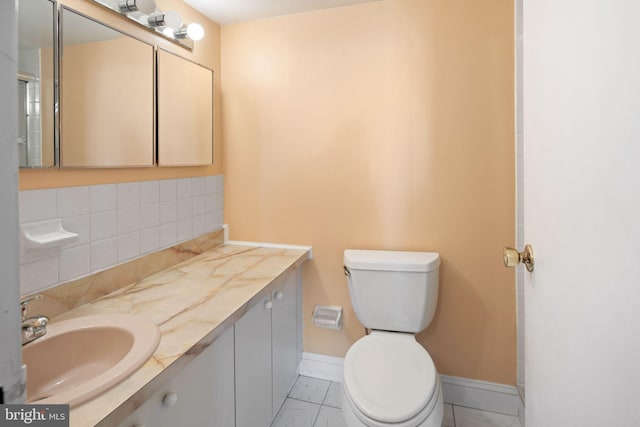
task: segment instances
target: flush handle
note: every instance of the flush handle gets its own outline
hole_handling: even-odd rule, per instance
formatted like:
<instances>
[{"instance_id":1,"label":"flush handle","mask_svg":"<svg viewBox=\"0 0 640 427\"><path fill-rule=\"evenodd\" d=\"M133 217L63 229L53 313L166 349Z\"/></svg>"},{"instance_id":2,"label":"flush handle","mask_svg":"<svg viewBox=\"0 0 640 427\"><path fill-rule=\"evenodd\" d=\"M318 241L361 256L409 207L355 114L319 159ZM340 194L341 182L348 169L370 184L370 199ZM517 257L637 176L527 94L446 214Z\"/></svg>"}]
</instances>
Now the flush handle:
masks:
<instances>
[{"instance_id":1,"label":"flush handle","mask_svg":"<svg viewBox=\"0 0 640 427\"><path fill-rule=\"evenodd\" d=\"M505 247L503 254L503 259L505 267L516 267L520 262L524 264L529 272L534 271L534 264L535 266L533 250L531 245L527 244L522 252L518 252L516 249L509 247Z\"/></svg>"},{"instance_id":2,"label":"flush handle","mask_svg":"<svg viewBox=\"0 0 640 427\"><path fill-rule=\"evenodd\" d=\"M344 274L345 276L350 277L351 275L350 270L345 266L343 266Z\"/></svg>"}]
</instances>

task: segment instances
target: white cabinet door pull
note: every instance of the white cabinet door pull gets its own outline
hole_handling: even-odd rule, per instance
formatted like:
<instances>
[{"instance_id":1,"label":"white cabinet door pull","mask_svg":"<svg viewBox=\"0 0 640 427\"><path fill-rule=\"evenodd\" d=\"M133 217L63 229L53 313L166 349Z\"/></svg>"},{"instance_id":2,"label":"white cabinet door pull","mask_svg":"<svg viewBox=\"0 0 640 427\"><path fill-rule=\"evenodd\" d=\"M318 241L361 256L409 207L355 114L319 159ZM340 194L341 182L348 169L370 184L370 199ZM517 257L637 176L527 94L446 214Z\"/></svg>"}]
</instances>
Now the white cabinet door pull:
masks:
<instances>
[{"instance_id":1,"label":"white cabinet door pull","mask_svg":"<svg viewBox=\"0 0 640 427\"><path fill-rule=\"evenodd\" d=\"M283 296L283 292L279 291L275 293L275 299L278 300L282 300Z\"/></svg>"},{"instance_id":2,"label":"white cabinet door pull","mask_svg":"<svg viewBox=\"0 0 640 427\"><path fill-rule=\"evenodd\" d=\"M178 397L176 393L171 392L164 395L162 402L163 407L171 407L175 405L177 403Z\"/></svg>"}]
</instances>

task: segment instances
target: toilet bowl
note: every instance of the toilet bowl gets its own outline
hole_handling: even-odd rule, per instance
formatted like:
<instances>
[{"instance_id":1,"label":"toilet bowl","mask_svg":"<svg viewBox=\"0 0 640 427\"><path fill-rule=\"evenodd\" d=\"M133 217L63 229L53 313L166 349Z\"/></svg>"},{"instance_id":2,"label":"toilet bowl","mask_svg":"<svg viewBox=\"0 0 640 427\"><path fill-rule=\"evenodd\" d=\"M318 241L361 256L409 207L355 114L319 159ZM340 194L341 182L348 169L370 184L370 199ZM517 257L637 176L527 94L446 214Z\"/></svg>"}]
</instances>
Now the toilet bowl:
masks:
<instances>
[{"instance_id":1,"label":"toilet bowl","mask_svg":"<svg viewBox=\"0 0 640 427\"><path fill-rule=\"evenodd\" d=\"M438 374L433 362L425 348L415 340L415 334L426 328L433 318L438 294L438 277L439 257L438 253L346 250L344 256L344 266L354 310L360 322L372 332L355 342L345 355L342 400L342 413L348 427L440 427L443 419L443 405L442 390Z\"/></svg>"},{"instance_id":2,"label":"toilet bowl","mask_svg":"<svg viewBox=\"0 0 640 427\"><path fill-rule=\"evenodd\" d=\"M349 427L390 427L440 427L443 415L442 391L438 375L430 356L411 334L375 331L357 341L349 350L345 358L342 403L343 416Z\"/></svg>"}]
</instances>

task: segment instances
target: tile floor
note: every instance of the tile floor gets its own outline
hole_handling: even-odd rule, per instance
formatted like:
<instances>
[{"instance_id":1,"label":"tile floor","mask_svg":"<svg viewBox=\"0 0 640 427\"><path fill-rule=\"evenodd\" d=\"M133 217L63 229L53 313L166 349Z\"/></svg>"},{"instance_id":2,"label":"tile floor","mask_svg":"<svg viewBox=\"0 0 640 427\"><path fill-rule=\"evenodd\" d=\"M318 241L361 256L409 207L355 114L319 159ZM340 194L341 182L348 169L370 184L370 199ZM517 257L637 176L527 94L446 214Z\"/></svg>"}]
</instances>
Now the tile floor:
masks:
<instances>
[{"instance_id":1,"label":"tile floor","mask_svg":"<svg viewBox=\"0 0 640 427\"><path fill-rule=\"evenodd\" d=\"M341 384L324 380L303 376L299 376L283 406L272 423L271 427L346 427L342 417L340 401ZM521 427L518 418L511 416L445 404L445 413L442 427Z\"/></svg>"}]
</instances>

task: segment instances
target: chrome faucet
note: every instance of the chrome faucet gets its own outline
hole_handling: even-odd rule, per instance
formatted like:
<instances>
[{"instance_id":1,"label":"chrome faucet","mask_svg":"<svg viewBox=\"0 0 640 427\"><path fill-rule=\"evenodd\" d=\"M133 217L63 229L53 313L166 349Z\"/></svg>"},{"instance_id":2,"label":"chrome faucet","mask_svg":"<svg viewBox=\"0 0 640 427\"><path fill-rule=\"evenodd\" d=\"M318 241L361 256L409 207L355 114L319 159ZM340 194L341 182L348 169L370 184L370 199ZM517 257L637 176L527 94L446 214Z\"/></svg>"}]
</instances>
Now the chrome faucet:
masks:
<instances>
[{"instance_id":1,"label":"chrome faucet","mask_svg":"<svg viewBox=\"0 0 640 427\"><path fill-rule=\"evenodd\" d=\"M49 318L42 315L27 317L27 306L35 300L42 298L42 295L38 295L26 299L20 302L21 310L21 330L22 346L37 339L45 335L47 331L46 327L49 322Z\"/></svg>"}]
</instances>

